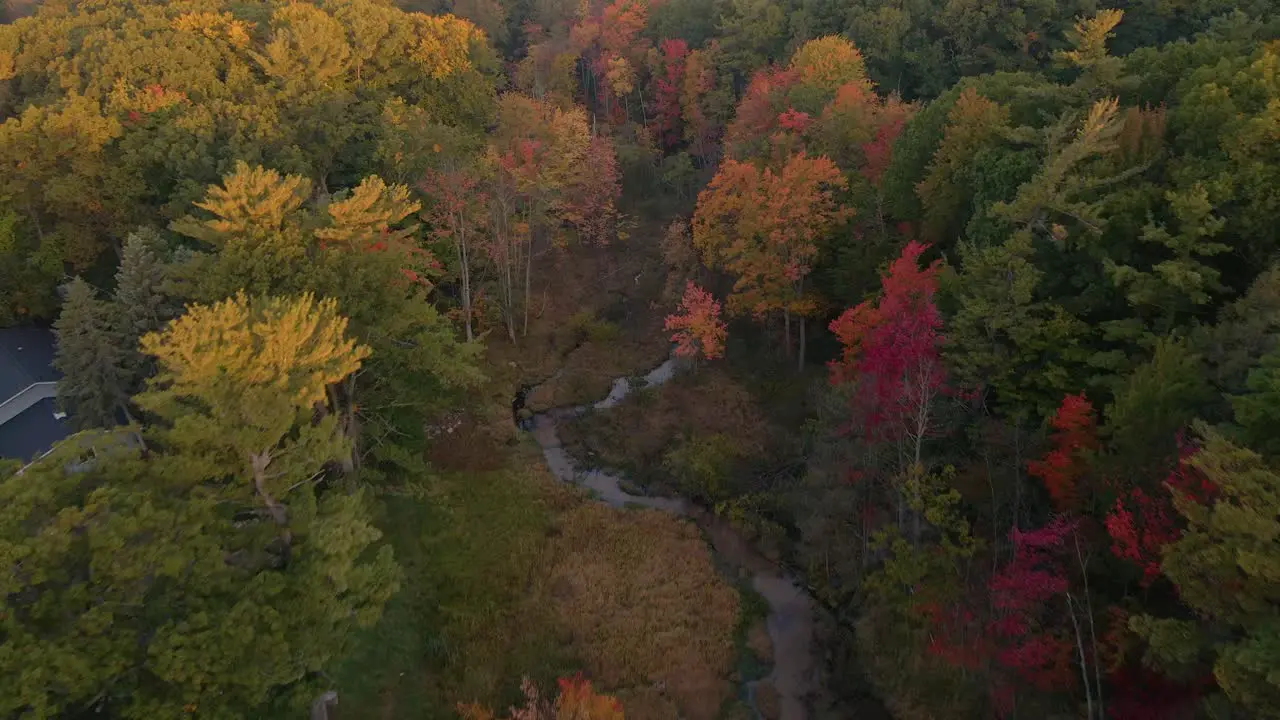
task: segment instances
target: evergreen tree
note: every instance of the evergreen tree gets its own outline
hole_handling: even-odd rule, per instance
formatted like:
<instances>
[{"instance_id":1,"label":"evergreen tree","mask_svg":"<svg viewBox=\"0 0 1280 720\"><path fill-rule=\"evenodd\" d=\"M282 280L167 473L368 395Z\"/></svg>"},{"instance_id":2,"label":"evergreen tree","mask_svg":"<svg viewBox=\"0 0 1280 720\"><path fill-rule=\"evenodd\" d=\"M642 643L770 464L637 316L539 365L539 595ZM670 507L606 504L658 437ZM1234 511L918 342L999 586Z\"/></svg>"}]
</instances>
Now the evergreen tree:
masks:
<instances>
[{"instance_id":1,"label":"evergreen tree","mask_svg":"<svg viewBox=\"0 0 1280 720\"><path fill-rule=\"evenodd\" d=\"M124 433L83 433L59 444L51 455L0 483L0 556L22 571L0 575L0 714L56 718L91 710L115 718L178 717L194 713L223 718L299 715L314 696L322 669L341 653L351 630L377 622L383 603L398 587L398 572L389 547L380 547L365 496L319 485L329 465L350 452L332 417L316 420L316 410L325 406L325 387L357 369L367 351L344 337L345 323L329 300L248 300L242 296L212 307L196 306L164 331L144 336L143 349L159 358L160 373L151 390L136 401L162 423L149 429L146 454Z\"/></svg>"},{"instance_id":2,"label":"evergreen tree","mask_svg":"<svg viewBox=\"0 0 1280 720\"><path fill-rule=\"evenodd\" d=\"M1131 628L1149 641L1151 655L1170 669L1193 670L1203 653L1212 658L1214 678L1225 697L1251 717L1280 718L1280 681L1274 670L1280 666L1280 625L1275 612L1280 599L1280 477L1256 452L1234 445L1215 431L1201 427L1202 446L1187 462L1218 490L1217 500L1205 502L1175 491L1173 503L1188 525L1184 535L1165 549L1161 570L1177 587L1181 598L1195 613L1196 619L1158 618L1146 614L1130 620Z\"/></svg>"},{"instance_id":3,"label":"evergreen tree","mask_svg":"<svg viewBox=\"0 0 1280 720\"><path fill-rule=\"evenodd\" d=\"M1163 339L1157 346L1151 360L1135 369L1116 392L1114 401L1106 408L1106 424L1102 432L1108 437L1111 453L1108 461L1117 471L1116 475L1129 481L1146 477L1163 477L1176 457L1178 432L1189 426L1210 396L1201 359L1189 350L1185 342Z\"/></svg>"},{"instance_id":4,"label":"evergreen tree","mask_svg":"<svg viewBox=\"0 0 1280 720\"><path fill-rule=\"evenodd\" d=\"M96 296L96 291L83 278L76 278L64 287L64 305L54 328L56 339L55 367L64 374L58 388L59 400L77 428L109 427L117 423L126 411L131 376L128 370L129 347L123 335L117 330L111 306Z\"/></svg>"},{"instance_id":5,"label":"evergreen tree","mask_svg":"<svg viewBox=\"0 0 1280 720\"><path fill-rule=\"evenodd\" d=\"M1275 431L1280 425L1280 351L1273 350L1261 358L1259 365L1249 372L1246 382L1248 393L1230 396L1236 423L1241 427L1240 436L1248 446L1273 457L1280 455L1280 439Z\"/></svg>"},{"instance_id":6,"label":"evergreen tree","mask_svg":"<svg viewBox=\"0 0 1280 720\"><path fill-rule=\"evenodd\" d=\"M194 305L162 332L143 337L142 350L156 357L160 370L149 391L135 398L139 405L165 422L158 434L163 444L202 459L209 469L241 479L239 492L227 490L246 504L259 504L279 529L280 549L287 559L292 535L288 496L294 492L305 502L325 463L343 460L351 450L331 414L316 422L316 409L325 407L328 387L356 371L370 351L345 337L347 320L338 314L334 300L316 302L309 294L295 300L273 298L250 301L243 293L213 306Z\"/></svg>"},{"instance_id":7,"label":"evergreen tree","mask_svg":"<svg viewBox=\"0 0 1280 720\"><path fill-rule=\"evenodd\" d=\"M163 324L177 314L177 308L167 295L166 288L170 267L164 257L164 241L156 230L144 228L128 235L124 243L120 266L116 274L116 286L113 297L113 323L121 339L122 347L126 352L126 367L130 376L128 389L130 396L141 391L143 382L153 371L151 364L138 347L141 336L159 330Z\"/></svg>"}]
</instances>

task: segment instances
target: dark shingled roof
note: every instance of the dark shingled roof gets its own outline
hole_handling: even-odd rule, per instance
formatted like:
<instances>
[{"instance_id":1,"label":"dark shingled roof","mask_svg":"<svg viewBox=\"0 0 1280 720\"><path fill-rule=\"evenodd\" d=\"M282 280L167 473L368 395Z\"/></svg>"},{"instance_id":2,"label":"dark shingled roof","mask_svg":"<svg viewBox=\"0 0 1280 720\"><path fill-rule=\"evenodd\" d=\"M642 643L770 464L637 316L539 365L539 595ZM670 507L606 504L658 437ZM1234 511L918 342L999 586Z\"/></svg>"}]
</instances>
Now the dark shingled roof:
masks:
<instances>
[{"instance_id":1,"label":"dark shingled roof","mask_svg":"<svg viewBox=\"0 0 1280 720\"><path fill-rule=\"evenodd\" d=\"M17 458L24 461L32 460L49 450L56 443L66 437L71 431L65 420L58 420L54 415L56 408L54 399L47 398L37 403L4 424L0 424L0 458Z\"/></svg>"},{"instance_id":2,"label":"dark shingled roof","mask_svg":"<svg viewBox=\"0 0 1280 720\"><path fill-rule=\"evenodd\" d=\"M54 355L55 340L52 331L36 328L0 328L0 402L5 401L30 385L37 382L56 381L59 376L52 366Z\"/></svg>"},{"instance_id":3,"label":"dark shingled roof","mask_svg":"<svg viewBox=\"0 0 1280 720\"><path fill-rule=\"evenodd\" d=\"M60 376L53 367L55 340L53 333L48 330L36 328L0 328L0 404L34 383L56 381ZM71 431L66 422L55 417L56 406L53 398L45 398L0 425L0 458L17 458L28 461L44 453Z\"/></svg>"}]
</instances>

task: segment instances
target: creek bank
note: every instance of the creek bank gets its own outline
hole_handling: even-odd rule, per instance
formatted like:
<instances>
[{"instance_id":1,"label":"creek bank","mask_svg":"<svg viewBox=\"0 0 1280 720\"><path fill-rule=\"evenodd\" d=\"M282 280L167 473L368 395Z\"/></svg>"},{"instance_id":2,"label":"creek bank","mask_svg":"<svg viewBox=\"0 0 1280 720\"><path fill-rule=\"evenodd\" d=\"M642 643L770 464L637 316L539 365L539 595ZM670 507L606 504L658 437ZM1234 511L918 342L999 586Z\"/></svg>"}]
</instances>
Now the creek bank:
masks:
<instances>
[{"instance_id":1,"label":"creek bank","mask_svg":"<svg viewBox=\"0 0 1280 720\"><path fill-rule=\"evenodd\" d=\"M673 378L680 369L680 361L671 357L636 382L626 377L615 379L607 396L594 404L555 408L530 415L523 411L523 400L534 388L524 386L513 402L513 413L522 429L530 430L555 478L590 490L596 499L618 509L630 506L650 508L691 519L703 530L715 554L732 567L750 575L752 587L768 604L767 630L773 647L773 665L771 673L757 683L767 683L776 699L768 713L777 720L809 720L809 702L818 689L814 631L814 602L798 581L759 553L729 523L683 498L639 495L624 490L625 478L598 469L581 467L561 444L558 431L561 422L582 415L590 409L603 410L616 406L634 390L655 387ZM747 688L753 712L761 718L761 705L755 701L755 682Z\"/></svg>"}]
</instances>

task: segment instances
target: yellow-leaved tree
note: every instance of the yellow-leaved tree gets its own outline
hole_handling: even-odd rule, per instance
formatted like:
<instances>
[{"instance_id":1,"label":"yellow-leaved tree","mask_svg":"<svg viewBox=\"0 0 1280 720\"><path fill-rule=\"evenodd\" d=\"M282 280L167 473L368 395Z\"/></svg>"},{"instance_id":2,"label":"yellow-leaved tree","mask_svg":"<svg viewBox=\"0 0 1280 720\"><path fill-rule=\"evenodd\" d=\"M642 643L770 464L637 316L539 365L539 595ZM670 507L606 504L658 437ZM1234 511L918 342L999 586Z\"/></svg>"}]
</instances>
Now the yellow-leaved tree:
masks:
<instances>
[{"instance_id":1,"label":"yellow-leaved tree","mask_svg":"<svg viewBox=\"0 0 1280 720\"><path fill-rule=\"evenodd\" d=\"M142 351L156 357L159 369L149 391L136 398L139 406L165 420L162 441L241 485L244 500L254 498L275 522L285 553L293 540L288 503L291 495L311 499L313 482L322 475L326 463L341 461L351 453L351 444L326 406L326 389L356 371L370 351L346 336L347 319L339 315L334 300L316 301L309 293L295 299L275 298L249 299L243 293L212 306L194 305L162 331L142 337Z\"/></svg>"},{"instance_id":2,"label":"yellow-leaved tree","mask_svg":"<svg viewBox=\"0 0 1280 720\"><path fill-rule=\"evenodd\" d=\"M17 476L0 469L0 556L21 561L22 572L6 574L0 594L6 650L0 654L0 716L59 717L89 709L111 717L300 717L309 701L327 688L324 674L356 628L374 625L400 581L400 572L376 525L365 492L341 481L338 464L353 448L327 404L327 388L357 370L370 351L345 335L347 322L331 299L248 297L242 294L213 305L191 305L184 316L142 339L142 349L156 358L158 373L136 403L143 411L137 431L92 431L69 438Z\"/></svg>"}]
</instances>

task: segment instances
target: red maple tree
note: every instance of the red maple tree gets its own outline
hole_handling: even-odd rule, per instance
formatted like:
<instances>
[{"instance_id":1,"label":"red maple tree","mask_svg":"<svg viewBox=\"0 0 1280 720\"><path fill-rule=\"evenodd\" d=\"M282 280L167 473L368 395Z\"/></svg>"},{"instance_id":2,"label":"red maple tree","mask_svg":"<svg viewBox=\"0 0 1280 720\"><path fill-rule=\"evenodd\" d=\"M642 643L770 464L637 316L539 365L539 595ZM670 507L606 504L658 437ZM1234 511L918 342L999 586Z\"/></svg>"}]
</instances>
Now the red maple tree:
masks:
<instances>
[{"instance_id":1,"label":"red maple tree","mask_svg":"<svg viewBox=\"0 0 1280 720\"><path fill-rule=\"evenodd\" d=\"M879 186L881 178L889 166L892 156L892 147L905 126L909 114L903 110L880 118L882 124L876 129L874 138L862 146L866 163L860 171L873 185ZM889 107L906 108L899 103Z\"/></svg>"},{"instance_id":2,"label":"red maple tree","mask_svg":"<svg viewBox=\"0 0 1280 720\"><path fill-rule=\"evenodd\" d=\"M674 331L670 339L677 344L675 355L682 357L695 358L700 354L707 359L716 359L722 355L727 332L725 325L721 318L721 304L709 293L689 280L677 313L667 316L664 327L667 331Z\"/></svg>"},{"instance_id":3,"label":"red maple tree","mask_svg":"<svg viewBox=\"0 0 1280 720\"><path fill-rule=\"evenodd\" d=\"M863 390L855 394L854 401L859 418L871 432L881 432L887 439L909 438L915 445L915 460L919 464L921 443L931 428L933 403L946 386L946 372L939 356L942 320L934 301L940 260L921 268L918 261L928 246L911 240L881 279L881 296L875 302L867 301L847 310L829 325L843 347L842 357L829 365L833 385L857 381Z\"/></svg>"},{"instance_id":4,"label":"red maple tree","mask_svg":"<svg viewBox=\"0 0 1280 720\"><path fill-rule=\"evenodd\" d=\"M1067 538L1075 532L1076 522L1060 515L1040 529L1024 532L1014 528L1010 535L1014 545L1014 559L996 574L989 583L993 605L998 615L989 625L989 632L999 647L996 660L1023 681L1042 691L1054 691L1071 687L1075 677L1072 666L1073 641L1055 619L1060 619L1063 610L1053 602L1068 591L1068 583L1060 556Z\"/></svg>"},{"instance_id":5,"label":"red maple tree","mask_svg":"<svg viewBox=\"0 0 1280 720\"><path fill-rule=\"evenodd\" d=\"M1201 473L1189 465L1188 460L1196 453L1196 448L1179 438L1179 463L1170 473L1164 484L1168 492L1148 492L1140 487L1133 487L1117 498L1104 523L1112 541L1111 550L1116 557L1131 562L1142 571L1141 586L1149 586L1161 573L1160 565L1163 548L1181 537L1183 530L1172 501L1173 494L1182 495L1202 504L1208 504L1217 494L1217 487Z\"/></svg>"},{"instance_id":6,"label":"red maple tree","mask_svg":"<svg viewBox=\"0 0 1280 720\"><path fill-rule=\"evenodd\" d=\"M793 108L789 108L777 117L777 125L782 129L799 134L804 132L813 122L811 116L804 112L798 111Z\"/></svg>"},{"instance_id":7,"label":"red maple tree","mask_svg":"<svg viewBox=\"0 0 1280 720\"><path fill-rule=\"evenodd\" d=\"M560 691L555 706L555 720L624 720L622 704L615 697L595 692L590 681L586 680L580 672L573 676L556 680Z\"/></svg>"},{"instance_id":8,"label":"red maple tree","mask_svg":"<svg viewBox=\"0 0 1280 720\"><path fill-rule=\"evenodd\" d=\"M659 70L654 79L654 100L653 107L656 129L664 148L670 150L679 144L683 137L683 128L681 108L681 93L685 75L686 61L689 51L687 43L681 39L666 39L659 46Z\"/></svg>"},{"instance_id":9,"label":"red maple tree","mask_svg":"<svg viewBox=\"0 0 1280 720\"><path fill-rule=\"evenodd\" d=\"M1079 678L1076 664L1082 646L1076 625L1076 613L1086 611L1071 594L1065 563L1068 542L1075 539L1078 522L1066 516L1058 516L1041 528L1025 531L1014 528L1010 533L1014 554L1013 559L995 572L986 584L989 600L976 605L961 603L945 609L930 605L924 614L931 627L928 653L953 667L989 674L988 692L999 716L1008 716L1015 705L1015 699L1020 687L1051 694L1072 689ZM973 607L990 608L989 614Z\"/></svg>"},{"instance_id":10,"label":"red maple tree","mask_svg":"<svg viewBox=\"0 0 1280 720\"><path fill-rule=\"evenodd\" d=\"M757 71L753 76L736 109L733 120L727 129L725 138L726 154L740 158L756 156L764 152L762 142L769 138L779 127L779 122L788 111L787 91L796 84L797 75L793 70L771 66Z\"/></svg>"},{"instance_id":11,"label":"red maple tree","mask_svg":"<svg viewBox=\"0 0 1280 720\"><path fill-rule=\"evenodd\" d=\"M1055 431L1051 436L1053 447L1042 460L1028 462L1027 467L1029 474L1042 480L1056 509L1065 512L1078 509L1080 494L1080 483L1088 468L1087 453L1098 449L1097 431L1094 408L1082 393L1064 397L1051 422L1051 426Z\"/></svg>"}]
</instances>

